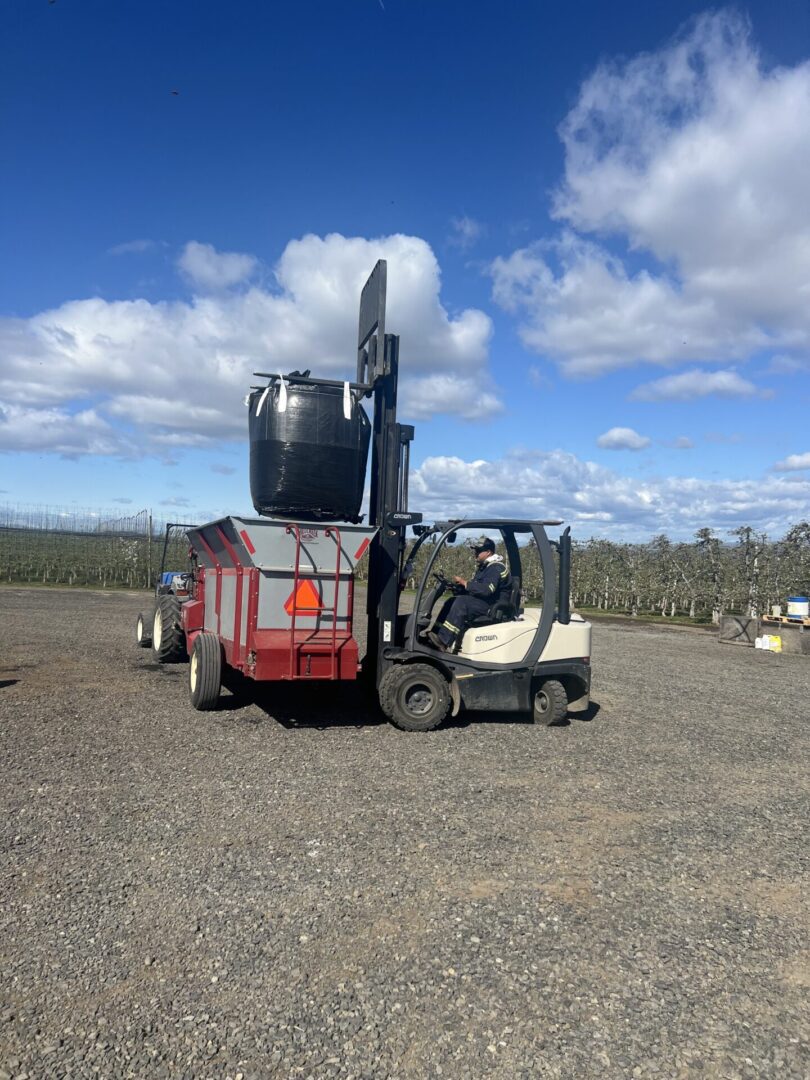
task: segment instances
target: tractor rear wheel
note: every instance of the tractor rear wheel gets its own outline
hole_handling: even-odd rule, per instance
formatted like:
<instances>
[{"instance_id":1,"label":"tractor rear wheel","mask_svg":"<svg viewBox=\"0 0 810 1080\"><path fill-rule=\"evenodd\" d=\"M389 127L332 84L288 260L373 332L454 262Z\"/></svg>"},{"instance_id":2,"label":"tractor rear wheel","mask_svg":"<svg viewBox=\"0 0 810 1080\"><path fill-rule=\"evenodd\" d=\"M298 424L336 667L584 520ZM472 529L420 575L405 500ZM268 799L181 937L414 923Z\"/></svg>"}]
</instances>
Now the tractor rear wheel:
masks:
<instances>
[{"instance_id":1,"label":"tractor rear wheel","mask_svg":"<svg viewBox=\"0 0 810 1080\"><path fill-rule=\"evenodd\" d=\"M379 686L379 699L382 710L392 723L403 730L417 732L429 731L438 726L447 716L451 703L450 689L447 680L437 669L427 664L393 665L384 675Z\"/></svg>"},{"instance_id":2,"label":"tractor rear wheel","mask_svg":"<svg viewBox=\"0 0 810 1080\"><path fill-rule=\"evenodd\" d=\"M534 723L547 726L560 723L566 716L568 709L568 698L563 684L555 679L547 679L538 689L535 695L533 713Z\"/></svg>"},{"instance_id":3,"label":"tractor rear wheel","mask_svg":"<svg viewBox=\"0 0 810 1080\"><path fill-rule=\"evenodd\" d=\"M197 634L191 653L189 672L189 691L191 703L196 710L207 711L215 708L219 700L222 677L222 650L219 638L215 634L203 631Z\"/></svg>"},{"instance_id":4,"label":"tractor rear wheel","mask_svg":"<svg viewBox=\"0 0 810 1080\"><path fill-rule=\"evenodd\" d=\"M136 644L142 648L147 648L151 646L152 642L152 620L149 620L142 612L138 614L136 622L135 635Z\"/></svg>"},{"instance_id":5,"label":"tractor rear wheel","mask_svg":"<svg viewBox=\"0 0 810 1080\"><path fill-rule=\"evenodd\" d=\"M177 663L187 658L184 634L182 628L180 612L181 606L179 599L173 594L158 596L152 631L152 647L154 659L160 663Z\"/></svg>"}]
</instances>

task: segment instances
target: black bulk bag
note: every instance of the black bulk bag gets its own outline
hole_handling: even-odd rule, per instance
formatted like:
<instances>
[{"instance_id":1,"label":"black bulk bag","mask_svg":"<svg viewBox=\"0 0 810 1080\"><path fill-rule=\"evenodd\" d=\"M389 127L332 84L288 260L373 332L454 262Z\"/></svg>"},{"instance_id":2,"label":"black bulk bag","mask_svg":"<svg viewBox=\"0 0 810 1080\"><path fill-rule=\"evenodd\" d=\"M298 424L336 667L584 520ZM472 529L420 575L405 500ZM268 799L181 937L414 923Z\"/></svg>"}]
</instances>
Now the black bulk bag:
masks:
<instances>
[{"instance_id":1,"label":"black bulk bag","mask_svg":"<svg viewBox=\"0 0 810 1080\"><path fill-rule=\"evenodd\" d=\"M254 390L249 396L250 485L253 504L258 514L316 521L359 522L370 436L370 424L365 412L348 387L289 383L276 381L267 390Z\"/></svg>"}]
</instances>

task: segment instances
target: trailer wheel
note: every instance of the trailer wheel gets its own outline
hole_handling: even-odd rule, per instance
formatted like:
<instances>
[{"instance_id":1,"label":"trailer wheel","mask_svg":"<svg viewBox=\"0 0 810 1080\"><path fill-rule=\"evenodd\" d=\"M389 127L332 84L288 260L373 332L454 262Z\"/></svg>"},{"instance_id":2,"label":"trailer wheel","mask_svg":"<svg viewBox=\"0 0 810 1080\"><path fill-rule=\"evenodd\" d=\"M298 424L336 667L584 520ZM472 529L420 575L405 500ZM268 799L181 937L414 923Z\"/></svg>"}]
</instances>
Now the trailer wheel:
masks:
<instances>
[{"instance_id":1,"label":"trailer wheel","mask_svg":"<svg viewBox=\"0 0 810 1080\"><path fill-rule=\"evenodd\" d=\"M534 723L547 726L560 723L566 716L568 709L568 699L564 686L557 679L548 679L540 686L535 695L533 713Z\"/></svg>"},{"instance_id":2,"label":"trailer wheel","mask_svg":"<svg viewBox=\"0 0 810 1080\"><path fill-rule=\"evenodd\" d=\"M189 690L191 703L198 711L207 711L215 708L219 700L222 676L222 651L219 639L215 634L203 631L196 636L191 654L189 672Z\"/></svg>"},{"instance_id":3,"label":"trailer wheel","mask_svg":"<svg viewBox=\"0 0 810 1080\"><path fill-rule=\"evenodd\" d=\"M145 617L143 612L138 614L136 622L135 635L136 644L142 648L147 648L151 646L152 642L151 624L149 620Z\"/></svg>"},{"instance_id":4,"label":"trailer wheel","mask_svg":"<svg viewBox=\"0 0 810 1080\"><path fill-rule=\"evenodd\" d=\"M422 732L431 730L439 725L447 715L452 701L448 682L438 670L428 664L394 665L383 676L379 690L380 705L384 713L395 726L407 731Z\"/></svg>"},{"instance_id":5,"label":"trailer wheel","mask_svg":"<svg viewBox=\"0 0 810 1080\"><path fill-rule=\"evenodd\" d=\"M160 663L174 663L184 660L186 656L185 640L180 617L180 601L174 594L158 596L152 631L152 649L155 660Z\"/></svg>"}]
</instances>

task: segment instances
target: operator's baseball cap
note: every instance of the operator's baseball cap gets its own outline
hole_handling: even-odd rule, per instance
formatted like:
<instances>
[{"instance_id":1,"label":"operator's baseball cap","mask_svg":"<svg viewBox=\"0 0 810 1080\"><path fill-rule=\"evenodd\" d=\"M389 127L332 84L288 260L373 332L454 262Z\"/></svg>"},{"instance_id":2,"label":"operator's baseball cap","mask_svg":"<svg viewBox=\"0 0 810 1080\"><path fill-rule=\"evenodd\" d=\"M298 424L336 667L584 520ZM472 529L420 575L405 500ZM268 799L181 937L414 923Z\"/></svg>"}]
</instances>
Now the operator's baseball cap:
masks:
<instances>
[{"instance_id":1,"label":"operator's baseball cap","mask_svg":"<svg viewBox=\"0 0 810 1080\"><path fill-rule=\"evenodd\" d=\"M496 545L492 539L482 535L475 539L469 542L476 555L486 550L494 553L496 549Z\"/></svg>"}]
</instances>

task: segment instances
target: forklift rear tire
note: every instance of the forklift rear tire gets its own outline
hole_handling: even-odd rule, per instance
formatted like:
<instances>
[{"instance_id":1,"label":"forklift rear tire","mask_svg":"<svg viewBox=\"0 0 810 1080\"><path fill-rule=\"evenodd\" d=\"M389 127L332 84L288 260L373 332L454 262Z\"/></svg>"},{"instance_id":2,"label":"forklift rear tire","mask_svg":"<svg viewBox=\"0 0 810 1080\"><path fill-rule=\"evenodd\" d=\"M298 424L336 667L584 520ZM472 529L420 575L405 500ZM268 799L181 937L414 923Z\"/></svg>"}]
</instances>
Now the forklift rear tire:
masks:
<instances>
[{"instance_id":1,"label":"forklift rear tire","mask_svg":"<svg viewBox=\"0 0 810 1080\"><path fill-rule=\"evenodd\" d=\"M547 726L558 724L565 718L568 710L568 699L564 686L557 679L547 679L539 688L535 695L533 713L534 723Z\"/></svg>"},{"instance_id":2,"label":"forklift rear tire","mask_svg":"<svg viewBox=\"0 0 810 1080\"><path fill-rule=\"evenodd\" d=\"M448 682L438 670L428 664L394 665L383 675L379 690L379 699L382 710L393 724L403 730L415 732L424 732L436 728L447 716L451 703L451 697Z\"/></svg>"},{"instance_id":3,"label":"forklift rear tire","mask_svg":"<svg viewBox=\"0 0 810 1080\"><path fill-rule=\"evenodd\" d=\"M198 711L208 711L216 708L219 699L222 679L222 650L219 638L215 634L203 631L196 636L191 654L189 672L189 690L191 703Z\"/></svg>"},{"instance_id":4,"label":"forklift rear tire","mask_svg":"<svg viewBox=\"0 0 810 1080\"><path fill-rule=\"evenodd\" d=\"M174 594L158 596L152 631L152 647L154 659L160 663L177 663L187 658L184 634L182 629L180 611L180 601Z\"/></svg>"},{"instance_id":5,"label":"forklift rear tire","mask_svg":"<svg viewBox=\"0 0 810 1080\"><path fill-rule=\"evenodd\" d=\"M152 643L151 625L142 612L139 613L136 621L135 636L136 644L142 648L149 648Z\"/></svg>"}]
</instances>

